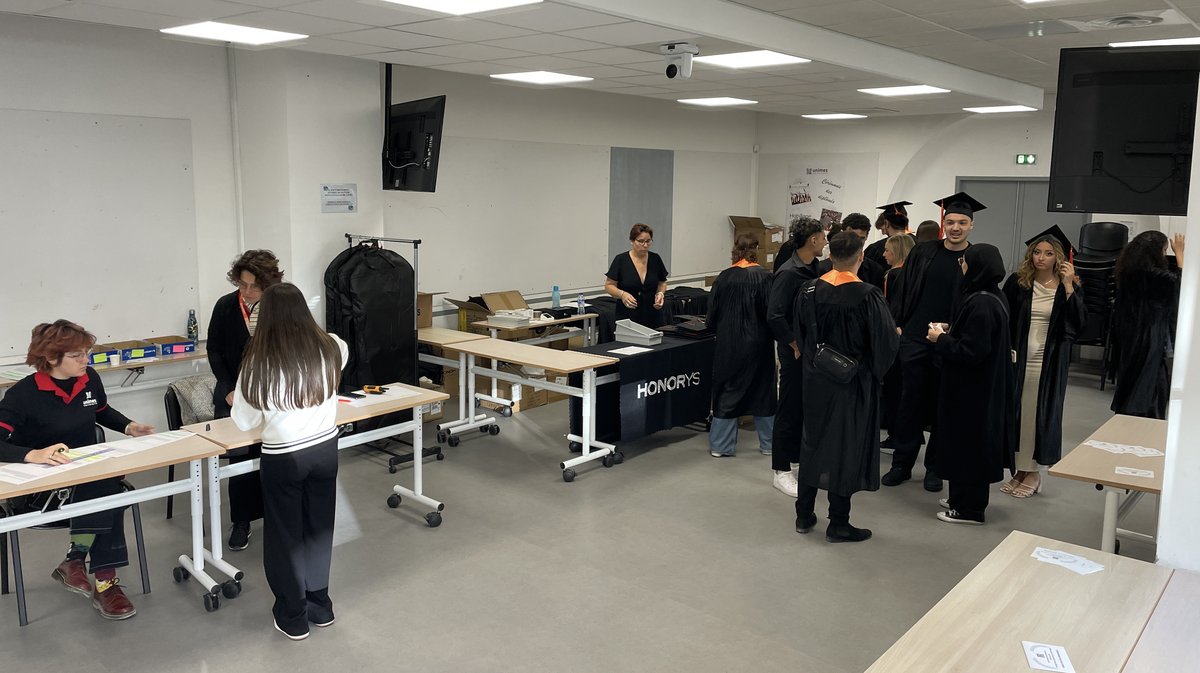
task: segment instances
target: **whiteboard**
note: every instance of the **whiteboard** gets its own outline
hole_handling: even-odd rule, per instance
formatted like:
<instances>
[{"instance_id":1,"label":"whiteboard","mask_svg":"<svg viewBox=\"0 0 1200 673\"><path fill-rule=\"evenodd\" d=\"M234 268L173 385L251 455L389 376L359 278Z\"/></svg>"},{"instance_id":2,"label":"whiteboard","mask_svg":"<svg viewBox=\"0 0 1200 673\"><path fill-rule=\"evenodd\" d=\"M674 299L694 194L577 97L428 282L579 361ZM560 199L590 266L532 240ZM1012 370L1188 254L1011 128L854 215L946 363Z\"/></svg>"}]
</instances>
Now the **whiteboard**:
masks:
<instances>
[{"instance_id":1,"label":"whiteboard","mask_svg":"<svg viewBox=\"0 0 1200 673\"><path fill-rule=\"evenodd\" d=\"M4 109L0 109L0 257L0 358L25 354L33 326L63 317L83 325L102 342L184 333L189 308L199 308L190 121L186 120Z\"/></svg>"}]
</instances>

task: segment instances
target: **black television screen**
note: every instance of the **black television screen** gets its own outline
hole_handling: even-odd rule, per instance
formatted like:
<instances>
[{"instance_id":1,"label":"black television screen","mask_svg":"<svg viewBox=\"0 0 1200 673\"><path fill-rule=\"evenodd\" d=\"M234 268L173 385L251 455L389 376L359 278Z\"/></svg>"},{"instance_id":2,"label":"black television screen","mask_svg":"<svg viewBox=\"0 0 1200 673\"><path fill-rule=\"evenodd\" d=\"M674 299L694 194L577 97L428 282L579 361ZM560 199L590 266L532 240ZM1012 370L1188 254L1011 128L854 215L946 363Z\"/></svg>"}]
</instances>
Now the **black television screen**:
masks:
<instances>
[{"instance_id":1,"label":"black television screen","mask_svg":"<svg viewBox=\"0 0 1200 673\"><path fill-rule=\"evenodd\" d=\"M383 189L388 190L435 192L446 96L439 96L424 99L391 105L387 119L382 159Z\"/></svg>"},{"instance_id":2,"label":"black television screen","mask_svg":"<svg viewBox=\"0 0 1200 673\"><path fill-rule=\"evenodd\" d=\"M1048 211L1129 214L1186 215L1200 58L1200 49L1193 47L1107 48L1065 49L1061 50L1050 178Z\"/></svg>"}]
</instances>

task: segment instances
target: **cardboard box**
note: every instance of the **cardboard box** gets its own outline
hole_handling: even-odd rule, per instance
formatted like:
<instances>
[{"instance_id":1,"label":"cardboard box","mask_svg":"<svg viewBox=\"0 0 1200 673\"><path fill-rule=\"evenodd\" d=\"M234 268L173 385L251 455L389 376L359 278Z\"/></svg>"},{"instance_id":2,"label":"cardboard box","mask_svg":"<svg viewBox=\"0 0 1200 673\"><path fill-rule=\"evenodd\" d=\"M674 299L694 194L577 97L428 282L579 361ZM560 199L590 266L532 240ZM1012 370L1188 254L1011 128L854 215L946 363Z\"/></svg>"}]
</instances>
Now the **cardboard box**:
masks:
<instances>
[{"instance_id":1,"label":"cardboard box","mask_svg":"<svg viewBox=\"0 0 1200 673\"><path fill-rule=\"evenodd\" d=\"M158 346L160 355L167 355L189 353L194 352L196 347L195 343L186 337L175 335L170 336L154 337L146 339L147 342L153 343Z\"/></svg>"},{"instance_id":2,"label":"cardboard box","mask_svg":"<svg viewBox=\"0 0 1200 673\"><path fill-rule=\"evenodd\" d=\"M444 415L444 400L430 403L421 406L422 418L423 422L439 421L443 419ZM444 386L438 386L425 379L420 379L420 387L424 389L439 392L444 392Z\"/></svg>"},{"instance_id":3,"label":"cardboard box","mask_svg":"<svg viewBox=\"0 0 1200 673\"><path fill-rule=\"evenodd\" d=\"M704 282L705 287L710 287L714 285L717 279L718 275L711 275L705 277Z\"/></svg>"},{"instance_id":4,"label":"cardboard box","mask_svg":"<svg viewBox=\"0 0 1200 673\"><path fill-rule=\"evenodd\" d=\"M89 364L93 366L103 364L109 364L113 357L119 355L120 350L114 347L97 344L93 348L89 358Z\"/></svg>"},{"instance_id":5,"label":"cardboard box","mask_svg":"<svg viewBox=\"0 0 1200 673\"><path fill-rule=\"evenodd\" d=\"M758 240L760 260L766 255L770 255L773 261L773 253L777 252L787 238L787 228L779 226L766 224L759 217L739 216L728 216L734 232L734 239L744 233L751 234Z\"/></svg>"},{"instance_id":6,"label":"cardboard box","mask_svg":"<svg viewBox=\"0 0 1200 673\"><path fill-rule=\"evenodd\" d=\"M100 350L111 351L115 350L120 352L122 362L154 358L158 356L158 345L144 340L132 340L130 341L116 342L109 344L104 344L93 346L96 351Z\"/></svg>"},{"instance_id":7,"label":"cardboard box","mask_svg":"<svg viewBox=\"0 0 1200 673\"><path fill-rule=\"evenodd\" d=\"M433 327L433 300L436 295L446 294L443 292L436 292L432 293L422 292L417 292L417 328Z\"/></svg>"},{"instance_id":8,"label":"cardboard box","mask_svg":"<svg viewBox=\"0 0 1200 673\"><path fill-rule=\"evenodd\" d=\"M445 299L450 303L459 308L458 330L490 335L488 327L475 327L472 323L485 320L499 310L526 309L530 307L518 290L510 290L499 292L484 293L477 297L471 297L467 300ZM503 339L517 341L529 338L534 335L531 330L523 329L499 332L499 337Z\"/></svg>"}]
</instances>

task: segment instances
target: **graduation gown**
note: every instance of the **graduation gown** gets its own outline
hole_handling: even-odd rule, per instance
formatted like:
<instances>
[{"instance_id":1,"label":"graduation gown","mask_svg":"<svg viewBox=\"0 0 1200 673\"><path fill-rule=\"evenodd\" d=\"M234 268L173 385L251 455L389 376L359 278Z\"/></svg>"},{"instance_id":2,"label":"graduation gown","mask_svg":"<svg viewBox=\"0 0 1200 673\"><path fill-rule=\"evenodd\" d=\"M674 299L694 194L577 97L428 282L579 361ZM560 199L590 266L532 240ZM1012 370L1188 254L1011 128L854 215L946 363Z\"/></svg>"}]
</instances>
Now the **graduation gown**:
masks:
<instances>
[{"instance_id":1,"label":"graduation gown","mask_svg":"<svg viewBox=\"0 0 1200 673\"><path fill-rule=\"evenodd\" d=\"M803 343L803 432L799 456L799 482L847 497L861 490L878 491L880 481L878 434L881 409L881 381L899 350L899 337L879 289L864 282L844 282L846 274L831 272L801 292L797 300L795 328ZM824 343L859 363L854 379L845 384L836 382L814 369L812 362L818 343ZM813 315L817 334L810 327L808 315Z\"/></svg>"},{"instance_id":2,"label":"graduation gown","mask_svg":"<svg viewBox=\"0 0 1200 673\"><path fill-rule=\"evenodd\" d=\"M1116 371L1116 387L1111 409L1118 414L1165 419L1170 389L1170 373L1179 296L1179 273L1165 269L1149 269L1119 286L1114 308L1112 339L1113 343L1112 361Z\"/></svg>"},{"instance_id":3,"label":"graduation gown","mask_svg":"<svg viewBox=\"0 0 1200 673\"><path fill-rule=\"evenodd\" d=\"M864 259L869 260L883 269L887 269L888 265L884 256L885 246L888 238L885 236L864 248Z\"/></svg>"},{"instance_id":4,"label":"graduation gown","mask_svg":"<svg viewBox=\"0 0 1200 673\"><path fill-rule=\"evenodd\" d=\"M930 450L934 452L936 474L945 479L970 483L995 483L1003 480L1005 471L1012 469L1017 438L1017 427L1013 422L1015 397L1007 304L1002 297L991 292L975 292L964 297L954 312L949 332L942 335L934 345L935 355L942 361L936 425L930 439Z\"/></svg>"},{"instance_id":5,"label":"graduation gown","mask_svg":"<svg viewBox=\"0 0 1200 673\"><path fill-rule=\"evenodd\" d=\"M771 272L757 265L731 267L722 272L713 284L706 323L717 333L712 375L713 385L712 411L715 418L730 419L744 415L773 416L776 410L776 375L772 335L766 321L767 304L772 280Z\"/></svg>"},{"instance_id":6,"label":"graduation gown","mask_svg":"<svg viewBox=\"0 0 1200 673\"><path fill-rule=\"evenodd\" d=\"M1037 395L1037 417L1035 425L1034 458L1039 465L1053 465L1061 459L1063 411L1072 345L1086 320L1087 314L1081 290L1077 288L1069 298L1061 283L1055 294L1042 362ZM1020 429L1021 417L1020 395L1024 389L1029 334L1031 317L1032 289L1021 288L1015 272L1007 280L1003 288L1009 307L1010 342L1017 355L1014 371L1014 386L1017 397L1013 409L1016 427Z\"/></svg>"}]
</instances>

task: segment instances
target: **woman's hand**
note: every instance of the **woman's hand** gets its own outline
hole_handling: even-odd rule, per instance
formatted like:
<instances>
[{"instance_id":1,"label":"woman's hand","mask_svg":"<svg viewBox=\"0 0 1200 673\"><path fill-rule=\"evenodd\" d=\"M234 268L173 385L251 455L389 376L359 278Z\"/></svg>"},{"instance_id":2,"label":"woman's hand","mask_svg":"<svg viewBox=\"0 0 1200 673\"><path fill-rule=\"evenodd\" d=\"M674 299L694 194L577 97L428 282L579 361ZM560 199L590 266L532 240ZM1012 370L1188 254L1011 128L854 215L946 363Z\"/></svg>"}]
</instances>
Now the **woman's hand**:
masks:
<instances>
[{"instance_id":1,"label":"woman's hand","mask_svg":"<svg viewBox=\"0 0 1200 673\"><path fill-rule=\"evenodd\" d=\"M233 402L234 394L233 390L226 395L225 400L227 405L231 407Z\"/></svg>"},{"instance_id":2,"label":"woman's hand","mask_svg":"<svg viewBox=\"0 0 1200 673\"><path fill-rule=\"evenodd\" d=\"M948 326L944 323L930 323L926 339L932 343L936 343L939 337L944 334Z\"/></svg>"},{"instance_id":3,"label":"woman's hand","mask_svg":"<svg viewBox=\"0 0 1200 673\"><path fill-rule=\"evenodd\" d=\"M63 443L58 443L42 449L32 450L25 455L25 462L30 463L50 465L60 465L69 463L70 460L65 453L69 448Z\"/></svg>"},{"instance_id":4,"label":"woman's hand","mask_svg":"<svg viewBox=\"0 0 1200 673\"><path fill-rule=\"evenodd\" d=\"M1062 285L1068 295L1072 294L1074 290L1076 279L1076 275L1074 265L1068 262L1061 262L1058 274Z\"/></svg>"},{"instance_id":5,"label":"woman's hand","mask_svg":"<svg viewBox=\"0 0 1200 673\"><path fill-rule=\"evenodd\" d=\"M655 294L653 308L657 310L663 308L665 300L665 294L662 292L658 292Z\"/></svg>"},{"instance_id":6,"label":"woman's hand","mask_svg":"<svg viewBox=\"0 0 1200 673\"><path fill-rule=\"evenodd\" d=\"M126 428L124 434L134 437L138 437L147 435L154 434L155 430L154 426L135 422L131 422Z\"/></svg>"},{"instance_id":7,"label":"woman's hand","mask_svg":"<svg viewBox=\"0 0 1200 673\"><path fill-rule=\"evenodd\" d=\"M625 307L629 309L636 309L638 305L637 299L630 293L625 292L622 297L622 302Z\"/></svg>"},{"instance_id":8,"label":"woman's hand","mask_svg":"<svg viewBox=\"0 0 1200 673\"><path fill-rule=\"evenodd\" d=\"M1171 246L1177 259L1177 263L1182 269L1182 264L1184 255L1185 241L1185 236L1182 234L1176 234L1171 241Z\"/></svg>"}]
</instances>

